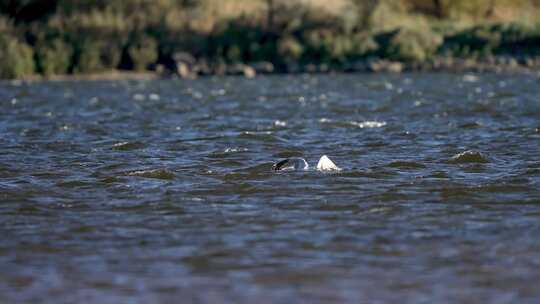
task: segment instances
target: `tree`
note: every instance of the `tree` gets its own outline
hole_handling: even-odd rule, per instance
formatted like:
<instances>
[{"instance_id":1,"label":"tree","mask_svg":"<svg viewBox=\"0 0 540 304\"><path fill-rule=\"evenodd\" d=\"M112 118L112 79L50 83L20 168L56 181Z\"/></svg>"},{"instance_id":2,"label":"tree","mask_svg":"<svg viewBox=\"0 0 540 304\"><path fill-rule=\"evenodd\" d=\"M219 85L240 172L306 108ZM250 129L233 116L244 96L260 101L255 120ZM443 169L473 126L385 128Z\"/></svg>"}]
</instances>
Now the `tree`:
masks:
<instances>
[{"instance_id":1,"label":"tree","mask_svg":"<svg viewBox=\"0 0 540 304\"><path fill-rule=\"evenodd\" d=\"M55 12L58 6L58 0L0 0L0 13L7 15L10 18L17 24L23 22L29 22L45 18Z\"/></svg>"},{"instance_id":2,"label":"tree","mask_svg":"<svg viewBox=\"0 0 540 304\"><path fill-rule=\"evenodd\" d=\"M435 8L435 14L437 18L442 19L446 17L446 16L442 0L433 0L434 10Z\"/></svg>"},{"instance_id":3,"label":"tree","mask_svg":"<svg viewBox=\"0 0 540 304\"><path fill-rule=\"evenodd\" d=\"M267 12L267 29L269 30L273 28L274 26L274 22L275 8L276 10L275 4L275 0L266 0Z\"/></svg>"}]
</instances>

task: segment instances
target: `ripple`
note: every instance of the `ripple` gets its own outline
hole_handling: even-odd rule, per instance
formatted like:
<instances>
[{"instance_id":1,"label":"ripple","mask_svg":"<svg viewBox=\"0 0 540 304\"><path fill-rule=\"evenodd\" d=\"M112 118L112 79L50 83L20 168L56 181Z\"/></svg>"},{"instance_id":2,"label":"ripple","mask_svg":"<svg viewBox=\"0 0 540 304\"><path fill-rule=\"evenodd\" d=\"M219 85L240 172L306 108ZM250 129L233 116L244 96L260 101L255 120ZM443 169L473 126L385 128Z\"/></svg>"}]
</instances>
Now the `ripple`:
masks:
<instances>
[{"instance_id":1,"label":"ripple","mask_svg":"<svg viewBox=\"0 0 540 304\"><path fill-rule=\"evenodd\" d=\"M455 155L448 161L448 163L453 164L457 164L478 163L489 163L489 160L486 155L478 151L472 150L468 150L463 152L462 152Z\"/></svg>"},{"instance_id":2,"label":"ripple","mask_svg":"<svg viewBox=\"0 0 540 304\"><path fill-rule=\"evenodd\" d=\"M207 165L209 165L215 167L226 168L237 167L241 167L245 166L245 163L241 161L227 157L215 157L210 156L208 162L207 160Z\"/></svg>"},{"instance_id":3,"label":"ripple","mask_svg":"<svg viewBox=\"0 0 540 304\"><path fill-rule=\"evenodd\" d=\"M482 125L480 123L476 122L472 122L468 123L465 123L458 126L458 128L465 129L472 129L482 127Z\"/></svg>"},{"instance_id":4,"label":"ripple","mask_svg":"<svg viewBox=\"0 0 540 304\"><path fill-rule=\"evenodd\" d=\"M520 184L499 183L501 184L490 184L479 186L474 189L478 191L478 192L493 193L521 193L533 190L531 186Z\"/></svg>"},{"instance_id":5,"label":"ripple","mask_svg":"<svg viewBox=\"0 0 540 304\"><path fill-rule=\"evenodd\" d=\"M37 206L33 205L25 205L16 209L17 211L17 213L24 214L36 215L40 214L43 210Z\"/></svg>"},{"instance_id":6,"label":"ripple","mask_svg":"<svg viewBox=\"0 0 540 304\"><path fill-rule=\"evenodd\" d=\"M472 199L478 197L478 195L474 189L470 189L469 187L465 186L452 186L448 187L444 187L438 190L443 200L456 199Z\"/></svg>"},{"instance_id":7,"label":"ripple","mask_svg":"<svg viewBox=\"0 0 540 304\"><path fill-rule=\"evenodd\" d=\"M79 180L70 180L68 181L63 181L56 184L58 187L65 188L72 188L87 187L91 187L95 184L87 181Z\"/></svg>"},{"instance_id":8,"label":"ripple","mask_svg":"<svg viewBox=\"0 0 540 304\"><path fill-rule=\"evenodd\" d=\"M384 121L337 121L326 118L320 118L319 123L334 127L353 127L362 129L366 129L379 128L386 126L388 124Z\"/></svg>"},{"instance_id":9,"label":"ripple","mask_svg":"<svg viewBox=\"0 0 540 304\"><path fill-rule=\"evenodd\" d=\"M275 158L282 158L299 157L303 157L304 155L304 153L302 151L298 150L284 150L286 151L281 151L272 155Z\"/></svg>"},{"instance_id":10,"label":"ripple","mask_svg":"<svg viewBox=\"0 0 540 304\"><path fill-rule=\"evenodd\" d=\"M113 150L122 151L128 151L141 149L145 147L146 146L144 143L137 141L129 142L125 141L127 142L122 142L114 144L112 147Z\"/></svg>"},{"instance_id":11,"label":"ripple","mask_svg":"<svg viewBox=\"0 0 540 304\"><path fill-rule=\"evenodd\" d=\"M410 161L395 161L388 164L389 167L401 169L422 169L427 167L423 164L418 162Z\"/></svg>"},{"instance_id":12,"label":"ripple","mask_svg":"<svg viewBox=\"0 0 540 304\"><path fill-rule=\"evenodd\" d=\"M245 152L250 151L246 148L227 148L222 152L224 153L228 153L228 154L241 152Z\"/></svg>"},{"instance_id":13,"label":"ripple","mask_svg":"<svg viewBox=\"0 0 540 304\"><path fill-rule=\"evenodd\" d=\"M149 169L147 170L139 170L126 172L122 175L129 176L140 177L158 179L167 180L171 180L175 178L176 176L173 172L166 169Z\"/></svg>"},{"instance_id":14,"label":"ripple","mask_svg":"<svg viewBox=\"0 0 540 304\"><path fill-rule=\"evenodd\" d=\"M352 170L342 171L338 173L340 177L359 178L374 178L374 179L387 177L387 175L374 172L361 170L354 169Z\"/></svg>"},{"instance_id":15,"label":"ripple","mask_svg":"<svg viewBox=\"0 0 540 304\"><path fill-rule=\"evenodd\" d=\"M347 123L360 128L379 128L383 127L387 125L387 123L383 121L367 121L359 122L351 121Z\"/></svg>"},{"instance_id":16,"label":"ripple","mask_svg":"<svg viewBox=\"0 0 540 304\"><path fill-rule=\"evenodd\" d=\"M278 120L274 121L274 126L279 127L285 127L287 126L287 122L285 121Z\"/></svg>"},{"instance_id":17,"label":"ripple","mask_svg":"<svg viewBox=\"0 0 540 304\"><path fill-rule=\"evenodd\" d=\"M113 176L106 176L108 177L104 177L99 180L102 183L107 184L111 184L122 181L118 178Z\"/></svg>"},{"instance_id":18,"label":"ripple","mask_svg":"<svg viewBox=\"0 0 540 304\"><path fill-rule=\"evenodd\" d=\"M431 173L432 174L428 176L431 178L437 178L446 179L450 177L447 172L443 171L435 171Z\"/></svg>"},{"instance_id":19,"label":"ripple","mask_svg":"<svg viewBox=\"0 0 540 304\"><path fill-rule=\"evenodd\" d=\"M222 151L218 151L212 152L207 155L207 157L212 158L224 158L228 157L232 155L236 155L244 152L248 152L250 150L246 148L226 148L226 149Z\"/></svg>"},{"instance_id":20,"label":"ripple","mask_svg":"<svg viewBox=\"0 0 540 304\"><path fill-rule=\"evenodd\" d=\"M467 74L462 77L463 82L474 83L478 82L480 78L478 76L471 74Z\"/></svg>"},{"instance_id":21,"label":"ripple","mask_svg":"<svg viewBox=\"0 0 540 304\"><path fill-rule=\"evenodd\" d=\"M241 133L238 137L238 138L265 142L287 142L287 140L278 136L274 135L273 134L273 133L269 131L259 132L246 131Z\"/></svg>"},{"instance_id":22,"label":"ripple","mask_svg":"<svg viewBox=\"0 0 540 304\"><path fill-rule=\"evenodd\" d=\"M20 170L9 167L0 165L0 178L12 178L17 176L20 172Z\"/></svg>"}]
</instances>

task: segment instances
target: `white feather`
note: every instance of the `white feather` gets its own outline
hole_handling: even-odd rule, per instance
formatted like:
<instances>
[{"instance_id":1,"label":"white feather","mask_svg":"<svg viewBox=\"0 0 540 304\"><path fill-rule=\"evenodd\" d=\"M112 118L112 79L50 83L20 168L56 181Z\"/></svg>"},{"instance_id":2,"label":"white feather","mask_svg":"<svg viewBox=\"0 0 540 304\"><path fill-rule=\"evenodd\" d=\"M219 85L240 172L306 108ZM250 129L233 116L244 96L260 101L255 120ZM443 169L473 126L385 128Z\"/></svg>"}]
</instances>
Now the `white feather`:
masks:
<instances>
[{"instance_id":1,"label":"white feather","mask_svg":"<svg viewBox=\"0 0 540 304\"><path fill-rule=\"evenodd\" d=\"M342 169L335 165L333 161L329 159L326 155L323 155L320 159L317 165L317 170L324 171L339 171Z\"/></svg>"}]
</instances>

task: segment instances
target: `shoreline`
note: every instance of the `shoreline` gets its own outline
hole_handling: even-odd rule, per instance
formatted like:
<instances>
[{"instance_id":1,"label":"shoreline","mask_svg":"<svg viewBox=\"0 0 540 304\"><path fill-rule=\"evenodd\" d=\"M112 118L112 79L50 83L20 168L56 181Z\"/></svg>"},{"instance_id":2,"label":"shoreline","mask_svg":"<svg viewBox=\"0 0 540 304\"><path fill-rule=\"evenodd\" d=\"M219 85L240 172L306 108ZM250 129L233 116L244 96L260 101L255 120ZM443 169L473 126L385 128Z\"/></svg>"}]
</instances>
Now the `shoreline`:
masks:
<instances>
[{"instance_id":1,"label":"shoreline","mask_svg":"<svg viewBox=\"0 0 540 304\"><path fill-rule=\"evenodd\" d=\"M517 5L492 1L477 1L471 4L435 1L365 1L339 0L343 5L317 0L333 10L323 9L312 0L234 0L214 1L210 0L141 2L67 3L69 2L15 1L0 13L0 79L116 79L121 78L150 79L175 75L186 79L209 75L244 75L249 78L259 74L359 72L458 71L470 70L487 71L505 71L526 68L540 69L540 2L529 0ZM507 15L510 9L516 15Z\"/></svg>"},{"instance_id":2,"label":"shoreline","mask_svg":"<svg viewBox=\"0 0 540 304\"><path fill-rule=\"evenodd\" d=\"M101 72L84 74L65 74L46 76L37 74L16 79L0 79L4 81L27 81L31 82L48 81L93 81L136 80L179 79L193 79L216 76L241 76L252 79L258 75L285 75L308 74L380 74L421 73L425 72L432 73L534 73L540 74L540 56L529 57L494 56L480 60L445 57L438 57L425 62L404 62L381 59L361 60L340 65L332 66L325 64L308 64L302 65L295 63L276 69L271 62L224 64L214 67L203 66L196 63L188 65L181 62L176 64L176 71L167 70L160 66L151 71L111 70Z\"/></svg>"}]
</instances>

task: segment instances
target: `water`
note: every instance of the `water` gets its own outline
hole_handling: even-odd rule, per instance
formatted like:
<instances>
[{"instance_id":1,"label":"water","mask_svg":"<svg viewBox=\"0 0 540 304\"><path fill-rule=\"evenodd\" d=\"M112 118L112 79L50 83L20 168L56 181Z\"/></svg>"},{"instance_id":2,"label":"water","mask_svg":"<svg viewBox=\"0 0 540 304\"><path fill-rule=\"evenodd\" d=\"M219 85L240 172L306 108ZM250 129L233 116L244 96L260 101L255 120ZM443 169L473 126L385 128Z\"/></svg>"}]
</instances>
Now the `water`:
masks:
<instances>
[{"instance_id":1,"label":"water","mask_svg":"<svg viewBox=\"0 0 540 304\"><path fill-rule=\"evenodd\" d=\"M0 84L0 303L190 303L369 303L439 303L443 302L536 303L540 300L540 145L540 77L533 75L456 75L442 74L277 76L248 79L230 77L193 80L7 83ZM272 163L287 157L305 157L312 166L326 153L343 171L337 173L305 172L271 172Z\"/></svg>"}]
</instances>

